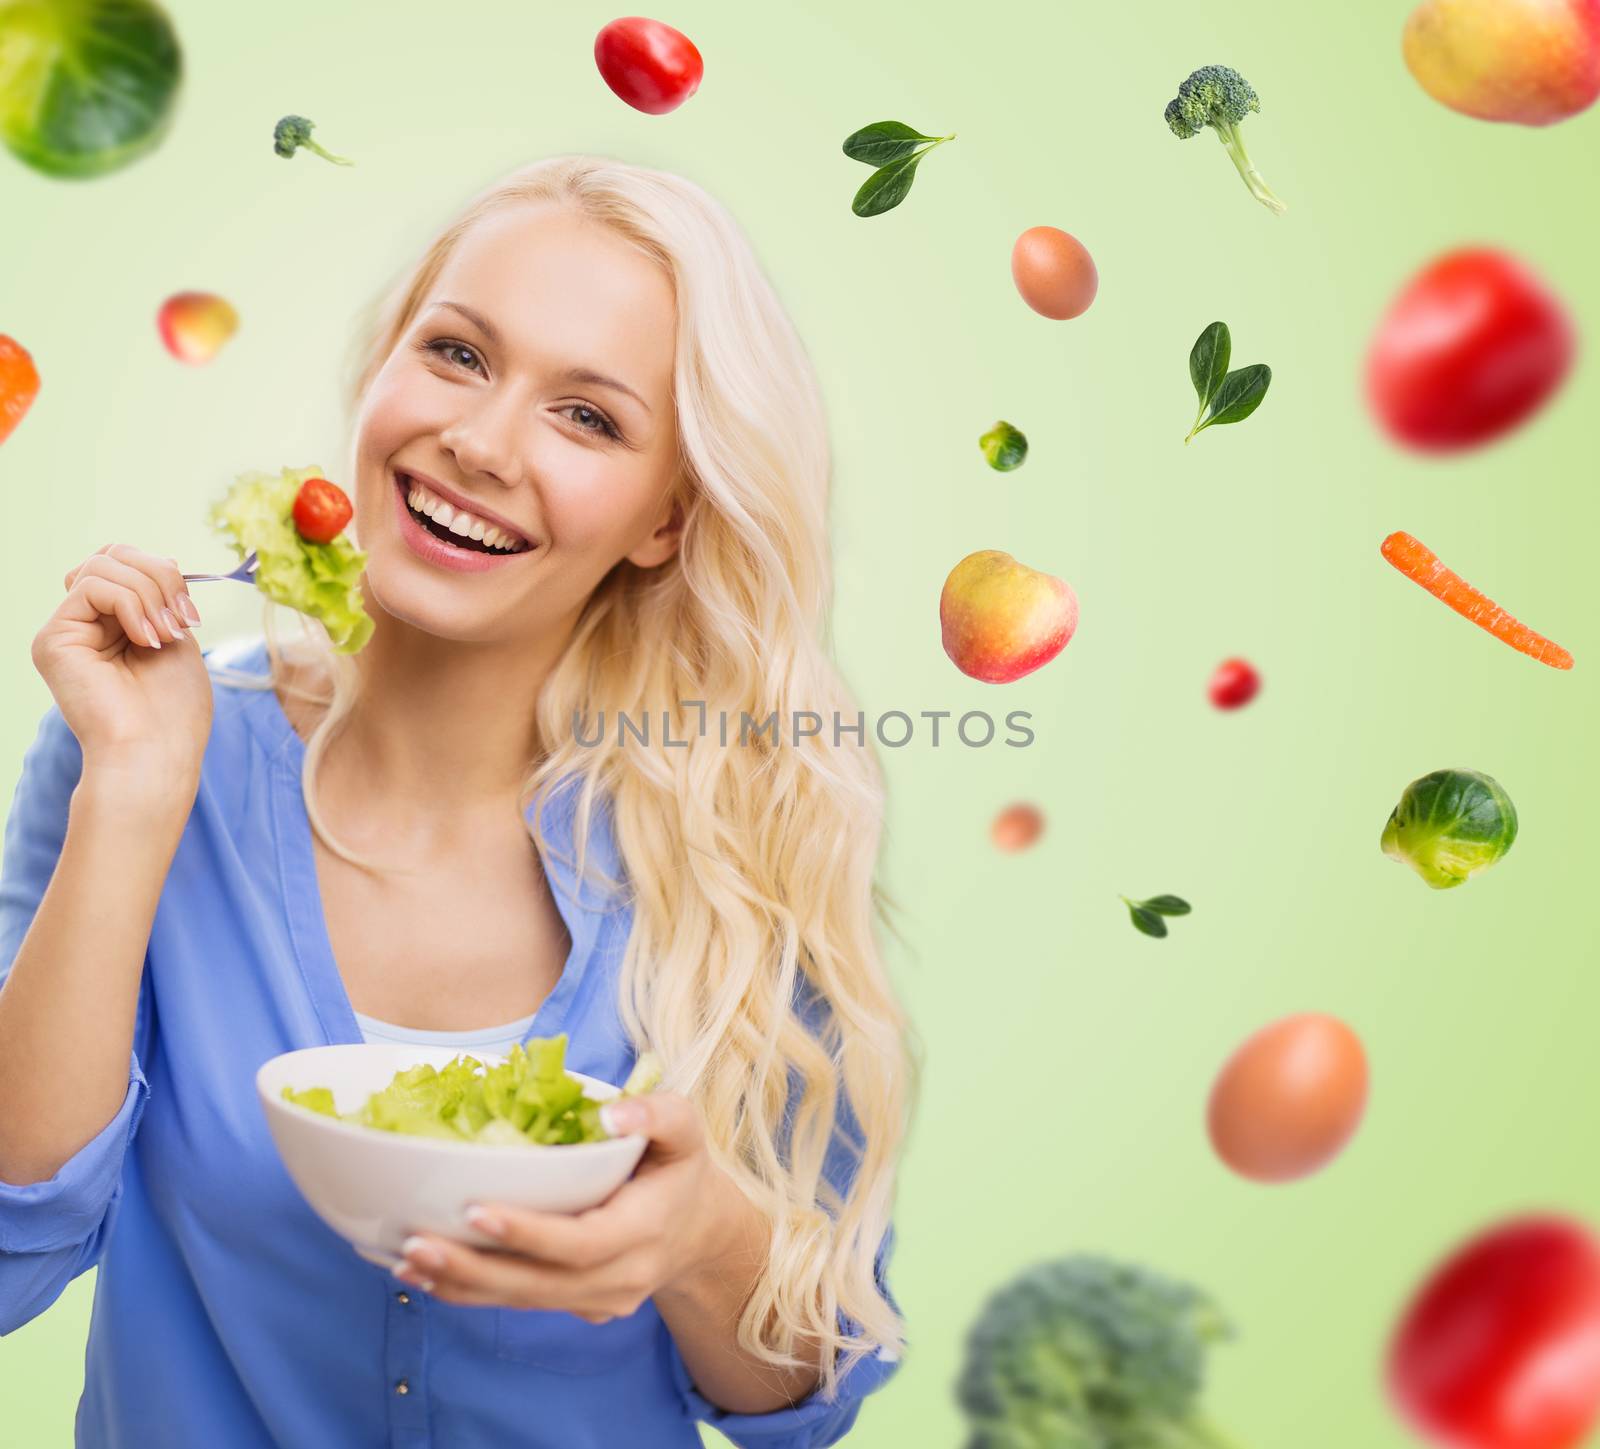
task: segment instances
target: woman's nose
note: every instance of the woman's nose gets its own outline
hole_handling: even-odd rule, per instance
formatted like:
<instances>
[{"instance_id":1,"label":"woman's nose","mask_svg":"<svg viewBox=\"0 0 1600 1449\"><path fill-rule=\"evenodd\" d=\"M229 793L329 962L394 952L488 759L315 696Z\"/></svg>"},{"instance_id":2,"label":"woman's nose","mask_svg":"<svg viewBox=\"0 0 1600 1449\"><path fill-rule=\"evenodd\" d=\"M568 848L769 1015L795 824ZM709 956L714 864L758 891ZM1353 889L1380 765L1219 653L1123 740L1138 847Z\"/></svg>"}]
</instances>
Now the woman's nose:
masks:
<instances>
[{"instance_id":1,"label":"woman's nose","mask_svg":"<svg viewBox=\"0 0 1600 1449\"><path fill-rule=\"evenodd\" d=\"M461 415L440 433L440 443L465 473L491 476L510 487L520 482L522 471L519 430L510 417L508 409L489 403L475 411Z\"/></svg>"}]
</instances>

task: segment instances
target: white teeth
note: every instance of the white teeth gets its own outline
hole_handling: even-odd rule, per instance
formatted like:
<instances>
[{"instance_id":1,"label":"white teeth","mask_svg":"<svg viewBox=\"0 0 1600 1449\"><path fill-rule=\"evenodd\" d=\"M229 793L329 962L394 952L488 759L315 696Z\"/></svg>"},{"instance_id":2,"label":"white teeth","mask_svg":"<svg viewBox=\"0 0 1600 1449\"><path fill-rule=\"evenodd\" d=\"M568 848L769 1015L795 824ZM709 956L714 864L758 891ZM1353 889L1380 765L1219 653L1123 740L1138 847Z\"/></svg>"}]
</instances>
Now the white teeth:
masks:
<instances>
[{"instance_id":1,"label":"white teeth","mask_svg":"<svg viewBox=\"0 0 1600 1449\"><path fill-rule=\"evenodd\" d=\"M425 515L457 536L469 537L501 552L512 552L518 550L515 536L433 496L422 485L412 482L407 495L407 502L412 511Z\"/></svg>"}]
</instances>

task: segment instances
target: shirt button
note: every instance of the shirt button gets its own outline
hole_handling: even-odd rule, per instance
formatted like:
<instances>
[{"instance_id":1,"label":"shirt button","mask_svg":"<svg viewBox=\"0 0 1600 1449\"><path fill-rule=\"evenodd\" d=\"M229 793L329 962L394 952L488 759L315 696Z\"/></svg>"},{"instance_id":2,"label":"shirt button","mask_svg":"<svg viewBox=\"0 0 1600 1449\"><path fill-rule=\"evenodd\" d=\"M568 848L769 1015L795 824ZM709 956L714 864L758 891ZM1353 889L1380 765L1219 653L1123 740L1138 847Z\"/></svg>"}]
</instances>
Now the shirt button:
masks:
<instances>
[{"instance_id":1,"label":"shirt button","mask_svg":"<svg viewBox=\"0 0 1600 1449\"><path fill-rule=\"evenodd\" d=\"M395 1386L395 1392L399 1395L405 1395L409 1393L409 1382L405 1379L400 1379Z\"/></svg>"},{"instance_id":2,"label":"shirt button","mask_svg":"<svg viewBox=\"0 0 1600 1449\"><path fill-rule=\"evenodd\" d=\"M402 1305L406 1305L410 1303L410 1297L408 1293L402 1291L397 1293L397 1301Z\"/></svg>"}]
</instances>

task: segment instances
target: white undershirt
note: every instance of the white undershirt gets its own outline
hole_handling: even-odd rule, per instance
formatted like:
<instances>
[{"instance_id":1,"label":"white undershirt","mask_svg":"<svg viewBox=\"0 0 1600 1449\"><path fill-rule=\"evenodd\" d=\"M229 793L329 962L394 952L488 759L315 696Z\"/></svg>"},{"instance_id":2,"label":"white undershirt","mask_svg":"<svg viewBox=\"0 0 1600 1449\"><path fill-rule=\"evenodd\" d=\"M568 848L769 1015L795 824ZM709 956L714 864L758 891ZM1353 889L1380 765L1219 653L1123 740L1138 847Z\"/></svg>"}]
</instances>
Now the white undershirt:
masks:
<instances>
[{"instance_id":1,"label":"white undershirt","mask_svg":"<svg viewBox=\"0 0 1600 1449\"><path fill-rule=\"evenodd\" d=\"M514 1044L522 1042L537 1013L532 1013L517 1021L469 1031L433 1031L401 1026L375 1019L356 1012L355 1017L366 1043L396 1043L462 1049L484 1054L507 1055Z\"/></svg>"}]
</instances>

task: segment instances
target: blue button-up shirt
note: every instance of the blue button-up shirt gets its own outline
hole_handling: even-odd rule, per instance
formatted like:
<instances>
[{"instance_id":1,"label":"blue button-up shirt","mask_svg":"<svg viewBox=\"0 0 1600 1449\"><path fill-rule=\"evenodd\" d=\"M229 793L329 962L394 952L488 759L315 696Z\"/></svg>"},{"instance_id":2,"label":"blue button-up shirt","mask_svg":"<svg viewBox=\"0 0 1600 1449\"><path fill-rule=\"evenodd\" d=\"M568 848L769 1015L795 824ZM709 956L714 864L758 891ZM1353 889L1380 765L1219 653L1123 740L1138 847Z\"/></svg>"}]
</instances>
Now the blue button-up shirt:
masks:
<instances>
[{"instance_id":1,"label":"blue button-up shirt","mask_svg":"<svg viewBox=\"0 0 1600 1449\"><path fill-rule=\"evenodd\" d=\"M383 1445L398 1449L679 1449L699 1445L698 1420L752 1449L816 1449L839 1441L896 1363L874 1355L858 1362L832 1405L818 1395L765 1415L724 1412L698 1393L654 1303L600 1326L567 1313L458 1306L432 1299L364 1260L314 1214L285 1171L268 1132L252 1079L261 1062L290 1049L363 1040L328 938L300 781L305 749L272 690L229 687L214 676L215 711L197 795L159 899L142 974L127 1094L116 1116L47 1182L0 1186L0 1335L44 1311L74 1276L98 1264L76 1441L94 1449L346 1449ZM567 1033L570 1067L604 1080L623 1081L634 1062L617 1014L617 976L632 918L626 901L552 856L543 865L573 944L559 980L530 1023L529 1037ZM9 970L57 863L83 758L75 737L52 705L27 752L6 825L0 883L0 981ZM592 862L613 879L626 879L603 807L589 832ZM572 790L552 795L542 825L561 853L572 855ZM253 640L228 663L264 675L265 642ZM829 1179L842 1188L854 1158L830 1153ZM879 1251L880 1288L893 1240L891 1229ZM72 1061L60 1063L61 1090L71 1091Z\"/></svg>"}]
</instances>

